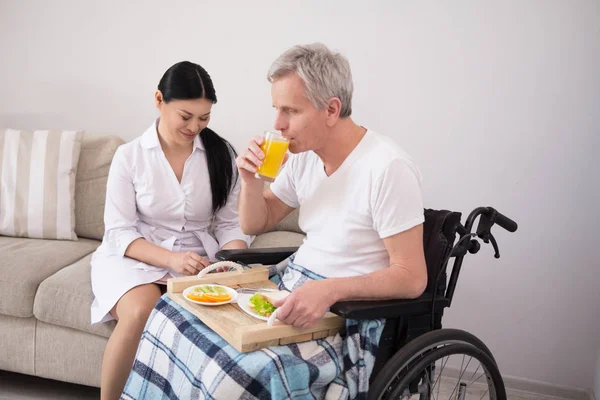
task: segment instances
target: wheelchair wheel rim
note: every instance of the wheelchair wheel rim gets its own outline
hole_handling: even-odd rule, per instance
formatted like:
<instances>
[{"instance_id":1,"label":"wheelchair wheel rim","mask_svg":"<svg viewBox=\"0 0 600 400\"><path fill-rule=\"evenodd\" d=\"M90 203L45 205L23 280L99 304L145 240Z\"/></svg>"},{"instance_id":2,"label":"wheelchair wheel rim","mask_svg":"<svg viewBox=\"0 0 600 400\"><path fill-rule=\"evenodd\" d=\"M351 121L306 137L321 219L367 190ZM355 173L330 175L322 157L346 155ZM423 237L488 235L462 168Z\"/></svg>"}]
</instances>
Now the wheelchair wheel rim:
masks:
<instances>
[{"instance_id":1,"label":"wheelchair wheel rim","mask_svg":"<svg viewBox=\"0 0 600 400\"><path fill-rule=\"evenodd\" d=\"M390 382L387 392L382 394L379 399L407 399L433 400L444 399L457 400L488 399L495 400L503 398L497 396L496 388L493 382L493 374L498 372L492 360L479 361L475 356L466 354L453 354L455 350L481 352L469 344L453 344L449 341L442 346L437 345L431 346L413 357L404 370L400 370L398 375ZM427 365L435 365L435 368L423 369L423 371L417 371L420 364ZM437 354L444 355L430 364L431 360L427 361L428 358L436 358ZM410 379L416 373L421 373L416 378ZM495 372L489 370L494 368Z\"/></svg>"}]
</instances>

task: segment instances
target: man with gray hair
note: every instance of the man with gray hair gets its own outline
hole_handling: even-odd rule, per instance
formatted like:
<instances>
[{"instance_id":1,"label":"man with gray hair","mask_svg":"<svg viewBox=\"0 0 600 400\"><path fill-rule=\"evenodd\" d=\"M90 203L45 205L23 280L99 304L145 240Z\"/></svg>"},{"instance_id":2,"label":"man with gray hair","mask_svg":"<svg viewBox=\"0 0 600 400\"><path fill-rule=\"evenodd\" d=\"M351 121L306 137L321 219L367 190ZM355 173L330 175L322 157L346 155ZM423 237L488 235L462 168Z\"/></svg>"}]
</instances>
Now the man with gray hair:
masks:
<instances>
[{"instance_id":1,"label":"man with gray hair","mask_svg":"<svg viewBox=\"0 0 600 400\"><path fill-rule=\"evenodd\" d=\"M353 83L349 64L346 58L321 44L294 47L281 55L273 64L268 74L273 104L277 112L274 127L290 140L289 149L292 155L279 175L269 188L263 191L263 182L253 177L264 156L260 148L263 139L255 136L236 160L242 181L239 208L240 225L246 234L259 234L270 229L296 208L300 207L299 227L306 233L306 238L282 278L283 285L293 293L278 303L278 319L298 327L311 327L322 317L332 304L345 300L413 298L420 296L426 287L427 275L423 247L422 224L424 220L419 171L410 158L390 139L357 124L351 119ZM317 276L325 279L301 279L307 275Z\"/></svg>"}]
</instances>

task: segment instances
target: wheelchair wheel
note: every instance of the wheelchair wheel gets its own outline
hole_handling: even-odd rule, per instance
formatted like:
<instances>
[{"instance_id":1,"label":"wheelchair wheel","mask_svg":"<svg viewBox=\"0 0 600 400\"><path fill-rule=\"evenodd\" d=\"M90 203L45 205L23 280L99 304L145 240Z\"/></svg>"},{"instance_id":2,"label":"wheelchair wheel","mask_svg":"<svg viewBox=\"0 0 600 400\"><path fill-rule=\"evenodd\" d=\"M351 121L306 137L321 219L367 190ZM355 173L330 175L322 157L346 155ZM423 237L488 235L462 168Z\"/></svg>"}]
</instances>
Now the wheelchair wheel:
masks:
<instances>
[{"instance_id":1,"label":"wheelchair wheel","mask_svg":"<svg viewBox=\"0 0 600 400\"><path fill-rule=\"evenodd\" d=\"M421 400L438 399L482 399L505 400L506 394L502 378L489 349L476 337L464 331L451 329L442 329L425 334L413 340L397 352L386 364L370 386L368 399L417 399Z\"/></svg>"}]
</instances>

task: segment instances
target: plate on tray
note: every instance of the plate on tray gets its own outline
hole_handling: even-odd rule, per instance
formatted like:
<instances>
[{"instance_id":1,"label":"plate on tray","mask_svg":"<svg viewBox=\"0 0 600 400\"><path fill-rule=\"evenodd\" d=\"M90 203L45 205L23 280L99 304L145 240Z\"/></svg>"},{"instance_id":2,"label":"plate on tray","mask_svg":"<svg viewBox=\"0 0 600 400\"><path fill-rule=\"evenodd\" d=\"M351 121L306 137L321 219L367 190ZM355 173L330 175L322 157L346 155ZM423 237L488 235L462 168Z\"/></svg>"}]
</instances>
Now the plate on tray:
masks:
<instances>
[{"instance_id":1,"label":"plate on tray","mask_svg":"<svg viewBox=\"0 0 600 400\"><path fill-rule=\"evenodd\" d=\"M227 304L236 301L238 297L238 293L233 289L226 286L219 285L215 284L203 284L191 286L185 289L182 294L185 300L192 303L207 306L215 306ZM193 293L200 295L205 293L209 294L213 293L217 295L222 294L230 294L230 299L223 301L201 301L190 299L187 295ZM209 290L203 292L202 288Z\"/></svg>"},{"instance_id":2,"label":"plate on tray","mask_svg":"<svg viewBox=\"0 0 600 400\"><path fill-rule=\"evenodd\" d=\"M238 296L237 303L242 310L248 314L253 317L264 321L268 321L268 317L262 316L255 312L253 308L250 305L249 299L253 296L253 294L241 293L239 293Z\"/></svg>"}]
</instances>

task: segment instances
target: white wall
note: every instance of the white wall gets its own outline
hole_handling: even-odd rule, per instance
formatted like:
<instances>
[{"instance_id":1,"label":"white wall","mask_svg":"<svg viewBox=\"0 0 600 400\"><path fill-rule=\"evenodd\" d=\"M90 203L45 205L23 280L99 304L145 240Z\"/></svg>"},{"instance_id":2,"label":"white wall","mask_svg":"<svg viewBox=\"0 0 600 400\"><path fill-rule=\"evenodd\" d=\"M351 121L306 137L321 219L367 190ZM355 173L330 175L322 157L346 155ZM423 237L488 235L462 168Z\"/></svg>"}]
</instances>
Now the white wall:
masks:
<instances>
[{"instance_id":1,"label":"white wall","mask_svg":"<svg viewBox=\"0 0 600 400\"><path fill-rule=\"evenodd\" d=\"M417 160L425 177L424 192L427 206L468 211L479 205L493 205L520 223L519 233L512 235L496 230L502 258L495 261L490 248L466 261L453 305L445 319L446 326L461 327L478 335L491 347L504 374L573 387L592 388L600 335L600 273L596 244L599 218L598 162L593 155L600 146L600 5L594 0L567 1L557 0L486 2L402 2L393 0L374 2L311 1L297 2L233 1L228 2L174 1L115 2L0 0L0 125L21 128L76 128L118 134L129 140L142 133L154 117L153 93L162 73L175 62L186 59L202 64L212 74L220 101L214 108L211 126L240 148L252 136L271 126L273 114L265 74L272 60L291 44L321 41L346 54L352 64L355 82L354 118L357 122L395 138Z\"/></svg>"},{"instance_id":2,"label":"white wall","mask_svg":"<svg viewBox=\"0 0 600 400\"><path fill-rule=\"evenodd\" d=\"M598 353L597 361L596 365L595 374L595 378L593 390L594 395L596 400L600 399L600 348L597 353Z\"/></svg>"}]
</instances>

